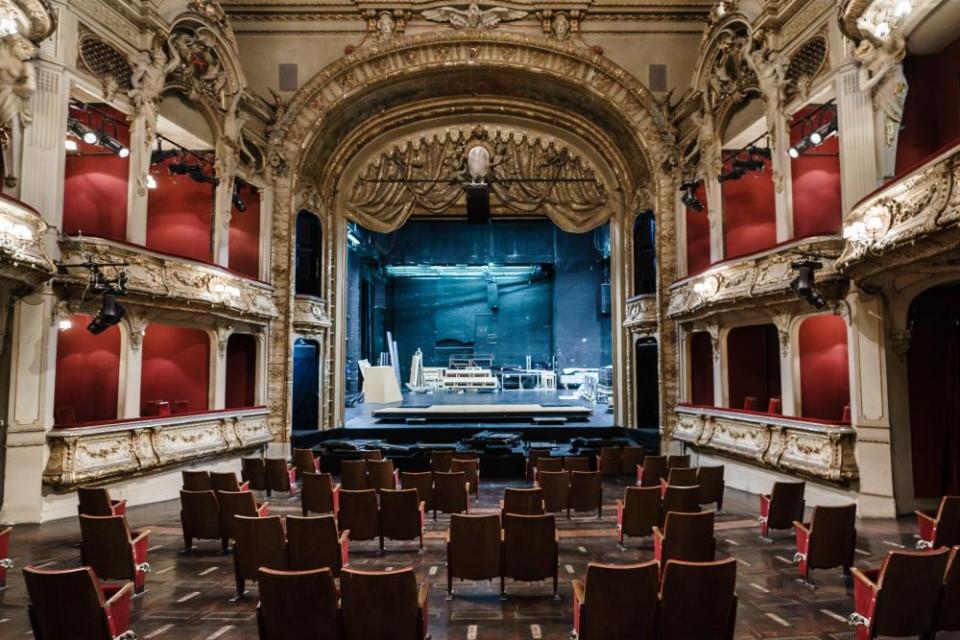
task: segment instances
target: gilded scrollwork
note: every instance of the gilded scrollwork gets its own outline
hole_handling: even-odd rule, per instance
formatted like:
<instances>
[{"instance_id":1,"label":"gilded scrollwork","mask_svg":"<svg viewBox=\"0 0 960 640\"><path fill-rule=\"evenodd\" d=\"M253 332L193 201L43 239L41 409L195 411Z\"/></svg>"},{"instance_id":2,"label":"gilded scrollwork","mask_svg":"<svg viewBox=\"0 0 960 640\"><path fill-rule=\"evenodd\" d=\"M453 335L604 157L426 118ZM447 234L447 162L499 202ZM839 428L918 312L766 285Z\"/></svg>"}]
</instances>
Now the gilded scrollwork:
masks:
<instances>
[{"instance_id":1,"label":"gilded scrollwork","mask_svg":"<svg viewBox=\"0 0 960 640\"><path fill-rule=\"evenodd\" d=\"M43 241L47 226L38 213L15 200L5 197L0 197L0 275L28 284L34 284L47 278L55 272L55 267L45 249Z\"/></svg>"}]
</instances>

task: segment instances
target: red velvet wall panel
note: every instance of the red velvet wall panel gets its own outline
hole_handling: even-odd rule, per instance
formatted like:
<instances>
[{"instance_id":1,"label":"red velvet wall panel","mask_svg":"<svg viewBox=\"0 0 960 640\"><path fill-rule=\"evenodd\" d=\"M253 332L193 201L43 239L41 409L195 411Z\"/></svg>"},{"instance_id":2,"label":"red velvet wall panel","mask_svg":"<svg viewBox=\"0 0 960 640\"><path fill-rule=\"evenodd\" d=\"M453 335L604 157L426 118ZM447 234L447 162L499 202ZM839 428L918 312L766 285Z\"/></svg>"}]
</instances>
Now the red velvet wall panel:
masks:
<instances>
[{"instance_id":1,"label":"red velvet wall panel","mask_svg":"<svg viewBox=\"0 0 960 640\"><path fill-rule=\"evenodd\" d=\"M243 213L233 207L230 224L229 247L229 269L255 279L259 278L260 228L260 195L257 189L248 185L243 185L241 189L241 197L246 205L246 209Z\"/></svg>"},{"instance_id":2,"label":"red velvet wall panel","mask_svg":"<svg viewBox=\"0 0 960 640\"><path fill-rule=\"evenodd\" d=\"M691 275L702 272L711 265L710 248L710 238L707 201L705 186L701 183L696 192L697 199L705 206L702 212L686 210L687 262L687 273Z\"/></svg>"},{"instance_id":3,"label":"red velvet wall panel","mask_svg":"<svg viewBox=\"0 0 960 640\"><path fill-rule=\"evenodd\" d=\"M146 247L160 252L206 262L212 262L212 219L214 200L214 188L212 184L198 182L185 175L170 175L167 166L172 163L181 162L180 158L174 157L152 167L151 172L157 183L157 188L149 190L146 239ZM196 159L188 154L182 160L189 164L196 164ZM211 175L212 169L204 163L204 171Z\"/></svg>"},{"instance_id":4,"label":"red velvet wall panel","mask_svg":"<svg viewBox=\"0 0 960 640\"><path fill-rule=\"evenodd\" d=\"M225 408L229 409L234 408L255 406L256 357L256 341L252 335L244 334L234 334L229 337L227 348Z\"/></svg>"},{"instance_id":5,"label":"red velvet wall panel","mask_svg":"<svg viewBox=\"0 0 960 640\"><path fill-rule=\"evenodd\" d=\"M904 63L904 70L909 86L897 149L897 175L910 170L938 151L960 141L960 38L935 55L923 56L908 55Z\"/></svg>"},{"instance_id":6,"label":"red velvet wall panel","mask_svg":"<svg viewBox=\"0 0 960 640\"><path fill-rule=\"evenodd\" d=\"M935 497L960 494L960 283L931 289L917 297L911 306L908 326L911 326L910 346L907 358L914 488L916 497Z\"/></svg>"},{"instance_id":7,"label":"red velvet wall panel","mask_svg":"<svg viewBox=\"0 0 960 640\"><path fill-rule=\"evenodd\" d=\"M834 134L819 145L809 149L791 162L794 236L799 238L819 234L834 234L840 231L842 224L841 182L838 137ZM794 145L816 128L820 116L815 116L806 122L807 128L800 126L791 126L790 139ZM793 118L794 124L817 107L800 110Z\"/></svg>"},{"instance_id":8,"label":"red velvet wall panel","mask_svg":"<svg viewBox=\"0 0 960 640\"><path fill-rule=\"evenodd\" d=\"M842 317L832 315L810 317L802 322L799 329L799 354L801 385L801 416L829 420L841 420L845 405L850 403L849 371L847 337L847 326Z\"/></svg>"},{"instance_id":9,"label":"red velvet wall panel","mask_svg":"<svg viewBox=\"0 0 960 640\"><path fill-rule=\"evenodd\" d=\"M119 326L111 327L96 337L85 329L92 318L85 315L76 315L71 318L72 328L57 333L57 354L54 396L55 424L113 420L117 418L121 338ZM72 413L76 420L66 417Z\"/></svg>"},{"instance_id":10,"label":"red velvet wall panel","mask_svg":"<svg viewBox=\"0 0 960 640\"><path fill-rule=\"evenodd\" d=\"M765 411L770 398L781 394L778 332L773 324L765 324L733 328L729 333L727 339L728 373L728 392L730 408L739 409L744 408L744 398L748 396L758 397L758 410Z\"/></svg>"},{"instance_id":11,"label":"red velvet wall panel","mask_svg":"<svg viewBox=\"0 0 960 640\"><path fill-rule=\"evenodd\" d=\"M714 392L713 357L712 344L709 332L694 332L691 336L690 348L691 376L691 403L698 405L715 405Z\"/></svg>"},{"instance_id":12,"label":"red velvet wall panel","mask_svg":"<svg viewBox=\"0 0 960 640\"><path fill-rule=\"evenodd\" d=\"M75 137L69 136L77 144L78 152L66 152L65 169L65 184L63 210L63 231L70 235L82 234L121 240L126 240L127 193L129 174L129 158L122 158L102 146L87 144ZM70 116L76 118L96 131L102 131L115 138L123 145L128 146L130 136L125 115L104 105L97 105L96 108L109 114L113 121L92 111L70 110Z\"/></svg>"},{"instance_id":13,"label":"red velvet wall panel","mask_svg":"<svg viewBox=\"0 0 960 640\"><path fill-rule=\"evenodd\" d=\"M734 258L769 249L776 244L776 222L774 186L772 176L771 162L767 161L763 171L748 171L745 176L738 180L727 180L721 186L724 209L725 258Z\"/></svg>"},{"instance_id":14,"label":"red velvet wall panel","mask_svg":"<svg viewBox=\"0 0 960 640\"><path fill-rule=\"evenodd\" d=\"M210 338L205 331L161 324L151 324L147 327L142 346L141 407L142 413L150 401L166 401L171 403L183 400L188 402L187 411L192 412L208 410L208 399L210 356Z\"/></svg>"}]
</instances>

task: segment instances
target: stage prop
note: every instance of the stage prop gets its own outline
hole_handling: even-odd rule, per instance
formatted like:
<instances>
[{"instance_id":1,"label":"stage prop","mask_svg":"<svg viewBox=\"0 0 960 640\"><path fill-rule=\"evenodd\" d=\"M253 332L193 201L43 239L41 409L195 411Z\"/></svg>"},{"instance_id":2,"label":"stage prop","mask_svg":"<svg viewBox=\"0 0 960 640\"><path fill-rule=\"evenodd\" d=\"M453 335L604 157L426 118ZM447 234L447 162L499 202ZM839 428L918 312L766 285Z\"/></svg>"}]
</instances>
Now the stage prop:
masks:
<instances>
[{"instance_id":1,"label":"stage prop","mask_svg":"<svg viewBox=\"0 0 960 640\"><path fill-rule=\"evenodd\" d=\"M389 365L383 366L372 366L365 360L360 360L359 365L364 384L363 388L365 401L370 403L383 404L399 402L403 400L394 366Z\"/></svg>"}]
</instances>

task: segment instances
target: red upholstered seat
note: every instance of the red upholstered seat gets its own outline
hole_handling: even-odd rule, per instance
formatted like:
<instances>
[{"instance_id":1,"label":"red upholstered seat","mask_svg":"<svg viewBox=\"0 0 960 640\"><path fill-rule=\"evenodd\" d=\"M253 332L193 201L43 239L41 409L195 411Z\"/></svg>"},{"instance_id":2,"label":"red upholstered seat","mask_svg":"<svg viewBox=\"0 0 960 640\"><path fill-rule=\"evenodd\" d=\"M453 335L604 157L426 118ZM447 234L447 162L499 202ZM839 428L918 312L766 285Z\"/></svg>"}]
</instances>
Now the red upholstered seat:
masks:
<instances>
[{"instance_id":1,"label":"red upholstered seat","mask_svg":"<svg viewBox=\"0 0 960 640\"><path fill-rule=\"evenodd\" d=\"M778 397L774 397L769 400L767 409L767 413L774 414L778 414L782 413L782 400Z\"/></svg>"},{"instance_id":2,"label":"red upholstered seat","mask_svg":"<svg viewBox=\"0 0 960 640\"><path fill-rule=\"evenodd\" d=\"M640 564L615 565L592 562L588 564L584 581L573 579L574 630L579 640L626 640L634 638L654 638L657 611L658 565L654 560Z\"/></svg>"},{"instance_id":3,"label":"red upholstered seat","mask_svg":"<svg viewBox=\"0 0 960 640\"><path fill-rule=\"evenodd\" d=\"M776 482L770 494L759 495L760 505L760 513L759 520L761 536L768 539L770 529L791 529L795 521L803 521L805 506L804 496L805 482Z\"/></svg>"},{"instance_id":4,"label":"red upholstered seat","mask_svg":"<svg viewBox=\"0 0 960 640\"><path fill-rule=\"evenodd\" d=\"M220 525L219 504L215 492L211 490L201 491L194 491L180 490L180 497L181 509L180 514L184 543L184 551L188 551L192 548L194 539L211 540L217 540L221 542L223 552L227 552L228 542L223 536Z\"/></svg>"},{"instance_id":5,"label":"red upholstered seat","mask_svg":"<svg viewBox=\"0 0 960 640\"><path fill-rule=\"evenodd\" d=\"M294 448L292 452L292 463L296 470L298 477L302 478L303 473L320 473L320 459L315 457L312 449L304 449Z\"/></svg>"},{"instance_id":6,"label":"red upholstered seat","mask_svg":"<svg viewBox=\"0 0 960 640\"><path fill-rule=\"evenodd\" d=\"M632 476L637 473L638 466L643 464L646 454L645 449L640 446L624 446L621 452L621 474Z\"/></svg>"},{"instance_id":7,"label":"red upholstered seat","mask_svg":"<svg viewBox=\"0 0 960 640\"><path fill-rule=\"evenodd\" d=\"M275 491L287 492L291 498L296 494L296 469L284 459L280 458L268 458L263 461L264 465L264 469L266 492L268 497Z\"/></svg>"},{"instance_id":8,"label":"red upholstered seat","mask_svg":"<svg viewBox=\"0 0 960 640\"><path fill-rule=\"evenodd\" d=\"M80 515L82 563L92 568L100 579L109 580L132 580L136 593L144 591L146 576L150 569L147 559L147 550L149 543L149 530L131 532L124 516L96 516Z\"/></svg>"},{"instance_id":9,"label":"red upholstered seat","mask_svg":"<svg viewBox=\"0 0 960 640\"><path fill-rule=\"evenodd\" d=\"M617 499L617 523L618 543L622 548L625 536L638 537L644 537L653 535L653 528L658 526L661 520L661 495L658 487L627 487L623 501Z\"/></svg>"},{"instance_id":10,"label":"red upholstered seat","mask_svg":"<svg viewBox=\"0 0 960 640\"><path fill-rule=\"evenodd\" d=\"M350 530L350 540L369 540L378 539L380 535L380 522L378 501L376 492L372 489L360 490L348 490L342 489L339 493L338 523L341 530Z\"/></svg>"},{"instance_id":11,"label":"red upholstered seat","mask_svg":"<svg viewBox=\"0 0 960 640\"><path fill-rule=\"evenodd\" d=\"M918 522L920 539L917 544L917 548L938 548L943 546L950 547L960 544L960 496L944 496L935 515L931 515L920 511L916 512Z\"/></svg>"},{"instance_id":12,"label":"red upholstered seat","mask_svg":"<svg viewBox=\"0 0 960 640\"><path fill-rule=\"evenodd\" d=\"M702 466L698 468L697 483L700 487L700 505L716 503L718 512L722 510L725 489L724 472L725 469L723 465L718 465L714 466Z\"/></svg>"},{"instance_id":13,"label":"red upholstered seat","mask_svg":"<svg viewBox=\"0 0 960 640\"><path fill-rule=\"evenodd\" d=\"M29 600L28 614L35 639L58 639L112 640L130 630L130 614L131 600L134 588L130 582L117 585L102 585L91 567L84 567L66 570L43 570L27 566L23 571Z\"/></svg>"},{"instance_id":14,"label":"red upholstered seat","mask_svg":"<svg viewBox=\"0 0 960 640\"><path fill-rule=\"evenodd\" d=\"M663 569L669 560L681 560L691 562L713 562L715 552L714 523L715 515L713 510L699 513L683 513L671 512L666 515L665 524L662 531L657 526L653 529L655 557Z\"/></svg>"},{"instance_id":15,"label":"red upholstered seat","mask_svg":"<svg viewBox=\"0 0 960 640\"><path fill-rule=\"evenodd\" d=\"M465 473L465 478L471 492L479 499L479 480L480 476L479 459L474 453L474 457L460 457L465 455L459 452L455 453L450 465L450 471L454 473L461 472Z\"/></svg>"},{"instance_id":16,"label":"red upholstered seat","mask_svg":"<svg viewBox=\"0 0 960 640\"><path fill-rule=\"evenodd\" d=\"M310 512L321 513L332 513L336 515L339 505L339 498L340 484L334 484L332 475L327 473L302 472L301 477L301 487L302 515L307 516Z\"/></svg>"},{"instance_id":17,"label":"red upholstered seat","mask_svg":"<svg viewBox=\"0 0 960 640\"><path fill-rule=\"evenodd\" d=\"M655 486L659 485L660 480L666 477L667 473L667 456L651 456L647 455L643 460L642 464L637 467L637 486Z\"/></svg>"},{"instance_id":18,"label":"red upholstered seat","mask_svg":"<svg viewBox=\"0 0 960 640\"><path fill-rule=\"evenodd\" d=\"M698 638L721 640L733 640L738 602L735 591L737 561L733 557L724 560L712 562L690 562L670 559L664 568L660 595L659 640L684 640Z\"/></svg>"},{"instance_id":19,"label":"red upholstered seat","mask_svg":"<svg viewBox=\"0 0 960 640\"><path fill-rule=\"evenodd\" d=\"M6 584L7 571L14 566L13 562L9 557L9 549L12 527L8 527L0 531L0 588L3 588Z\"/></svg>"},{"instance_id":20,"label":"red upholstered seat","mask_svg":"<svg viewBox=\"0 0 960 640\"><path fill-rule=\"evenodd\" d=\"M434 472L433 501L433 515L435 520L438 511L442 513L456 513L469 512L469 499L470 487L464 471L458 472Z\"/></svg>"},{"instance_id":21,"label":"red upholstered seat","mask_svg":"<svg viewBox=\"0 0 960 640\"><path fill-rule=\"evenodd\" d=\"M827 569L841 566L845 573L849 573L853 563L856 539L855 519L856 515L856 504L841 506L815 506L810 523L794 522L797 550L795 558L799 563L799 571L802 578L808 581L811 569Z\"/></svg>"},{"instance_id":22,"label":"red upholstered seat","mask_svg":"<svg viewBox=\"0 0 960 640\"><path fill-rule=\"evenodd\" d=\"M341 460L341 485L344 490L364 490L369 488L367 473L367 460L359 459L361 460Z\"/></svg>"},{"instance_id":23,"label":"red upholstered seat","mask_svg":"<svg viewBox=\"0 0 960 640\"><path fill-rule=\"evenodd\" d=\"M750 411L757 411L758 401L757 397L753 396L746 396L744 399L743 409Z\"/></svg>"},{"instance_id":24,"label":"red upholstered seat","mask_svg":"<svg viewBox=\"0 0 960 640\"><path fill-rule=\"evenodd\" d=\"M126 511L126 500L112 500L107 489L98 487L78 487L77 491L78 495L78 513L81 515L104 516L115 515L125 515Z\"/></svg>"}]
</instances>

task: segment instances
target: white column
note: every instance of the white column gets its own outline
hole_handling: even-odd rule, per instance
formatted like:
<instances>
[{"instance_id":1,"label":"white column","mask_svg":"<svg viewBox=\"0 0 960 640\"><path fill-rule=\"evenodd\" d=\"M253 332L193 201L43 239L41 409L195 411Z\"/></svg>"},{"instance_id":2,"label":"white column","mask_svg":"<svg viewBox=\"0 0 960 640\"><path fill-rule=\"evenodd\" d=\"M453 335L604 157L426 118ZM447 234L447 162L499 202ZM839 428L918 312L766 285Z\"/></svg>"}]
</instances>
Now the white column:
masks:
<instances>
[{"instance_id":1,"label":"white column","mask_svg":"<svg viewBox=\"0 0 960 640\"><path fill-rule=\"evenodd\" d=\"M679 378L678 393L678 401L682 403L688 403L692 401L691 382L691 355L690 351L691 331L678 325L677 337L679 354L679 367L678 374Z\"/></svg>"},{"instance_id":2,"label":"white column","mask_svg":"<svg viewBox=\"0 0 960 640\"><path fill-rule=\"evenodd\" d=\"M59 229L62 225L63 193L65 158L64 144L66 136L68 103L68 85L61 66L42 61L36 61L36 79L37 89L31 100L34 121L24 129L20 172L19 199L39 211L49 225Z\"/></svg>"},{"instance_id":3,"label":"white column","mask_svg":"<svg viewBox=\"0 0 960 640\"><path fill-rule=\"evenodd\" d=\"M724 216L722 192L722 186L716 178L706 177L705 182L705 189L708 211L710 238L710 253L711 263L719 262L724 259L725 253L724 228Z\"/></svg>"},{"instance_id":4,"label":"white column","mask_svg":"<svg viewBox=\"0 0 960 640\"><path fill-rule=\"evenodd\" d=\"M215 264L224 267L229 267L229 247L230 225L232 214L232 193L234 181L232 176L228 179L218 171L220 181L215 191L214 217L213 224L213 247L214 253L213 257Z\"/></svg>"},{"instance_id":5,"label":"white column","mask_svg":"<svg viewBox=\"0 0 960 640\"><path fill-rule=\"evenodd\" d=\"M46 434L53 427L53 407L56 361L56 297L48 286L40 293L31 294L16 302L13 311L11 331L11 363L8 424L5 456L4 502L0 517L0 522L11 523L40 522L42 506L42 478L47 462Z\"/></svg>"},{"instance_id":6,"label":"white column","mask_svg":"<svg viewBox=\"0 0 960 640\"><path fill-rule=\"evenodd\" d=\"M226 380L226 362L227 348L230 330L219 330L211 333L212 344L210 366L209 395L209 410L220 410L225 408Z\"/></svg>"},{"instance_id":7,"label":"white column","mask_svg":"<svg viewBox=\"0 0 960 640\"><path fill-rule=\"evenodd\" d=\"M120 371L119 378L118 419L133 419L141 416L142 347L143 340L147 327L147 320L129 312L123 322L122 329Z\"/></svg>"},{"instance_id":8,"label":"white column","mask_svg":"<svg viewBox=\"0 0 960 640\"><path fill-rule=\"evenodd\" d=\"M675 195L675 207L676 259L677 279L684 278L688 273L687 238L687 227L686 223L687 211L686 206L682 204L681 200L682 194L678 191Z\"/></svg>"},{"instance_id":9,"label":"white column","mask_svg":"<svg viewBox=\"0 0 960 640\"><path fill-rule=\"evenodd\" d=\"M792 167L791 160L787 152L790 146L789 130L786 117L782 114L778 112L767 116L767 128L774 143L771 149L771 162L774 175L776 223L776 238L778 243L786 242L794 236L792 192Z\"/></svg>"},{"instance_id":10,"label":"white column","mask_svg":"<svg viewBox=\"0 0 960 640\"><path fill-rule=\"evenodd\" d=\"M148 195L147 178L149 174L151 157L153 149L153 132L156 126L156 112L154 108L146 108L140 110L132 119L130 127L130 156L128 186L127 231L127 240L133 244L146 245L148 205Z\"/></svg>"},{"instance_id":11,"label":"white column","mask_svg":"<svg viewBox=\"0 0 960 640\"><path fill-rule=\"evenodd\" d=\"M259 262L259 279L265 282L271 281L272 257L272 228L274 195L272 187L264 187L259 189L260 201L260 224L259 239L260 243Z\"/></svg>"},{"instance_id":12,"label":"white column","mask_svg":"<svg viewBox=\"0 0 960 640\"><path fill-rule=\"evenodd\" d=\"M264 329L262 332L255 335L256 347L255 379L254 404L258 406L267 404L267 382L269 355L269 329Z\"/></svg>"},{"instance_id":13,"label":"white column","mask_svg":"<svg viewBox=\"0 0 960 640\"><path fill-rule=\"evenodd\" d=\"M785 314L774 317L773 321L778 333L778 345L781 398L781 406L782 414L786 416L797 416L799 408L795 391L799 381L795 366L795 362L799 359L795 344L791 337L793 323L791 316Z\"/></svg>"},{"instance_id":14,"label":"white column","mask_svg":"<svg viewBox=\"0 0 960 640\"><path fill-rule=\"evenodd\" d=\"M729 407L729 390L727 370L727 335L730 330L712 327L707 329L710 334L713 353L713 386L714 404L718 407Z\"/></svg>"},{"instance_id":15,"label":"white column","mask_svg":"<svg viewBox=\"0 0 960 640\"><path fill-rule=\"evenodd\" d=\"M868 92L862 92L859 87L858 68L854 63L839 71L836 77L836 94L839 141L841 164L841 190L844 215L848 213L858 201L878 187L878 172L877 168L872 97Z\"/></svg>"}]
</instances>

